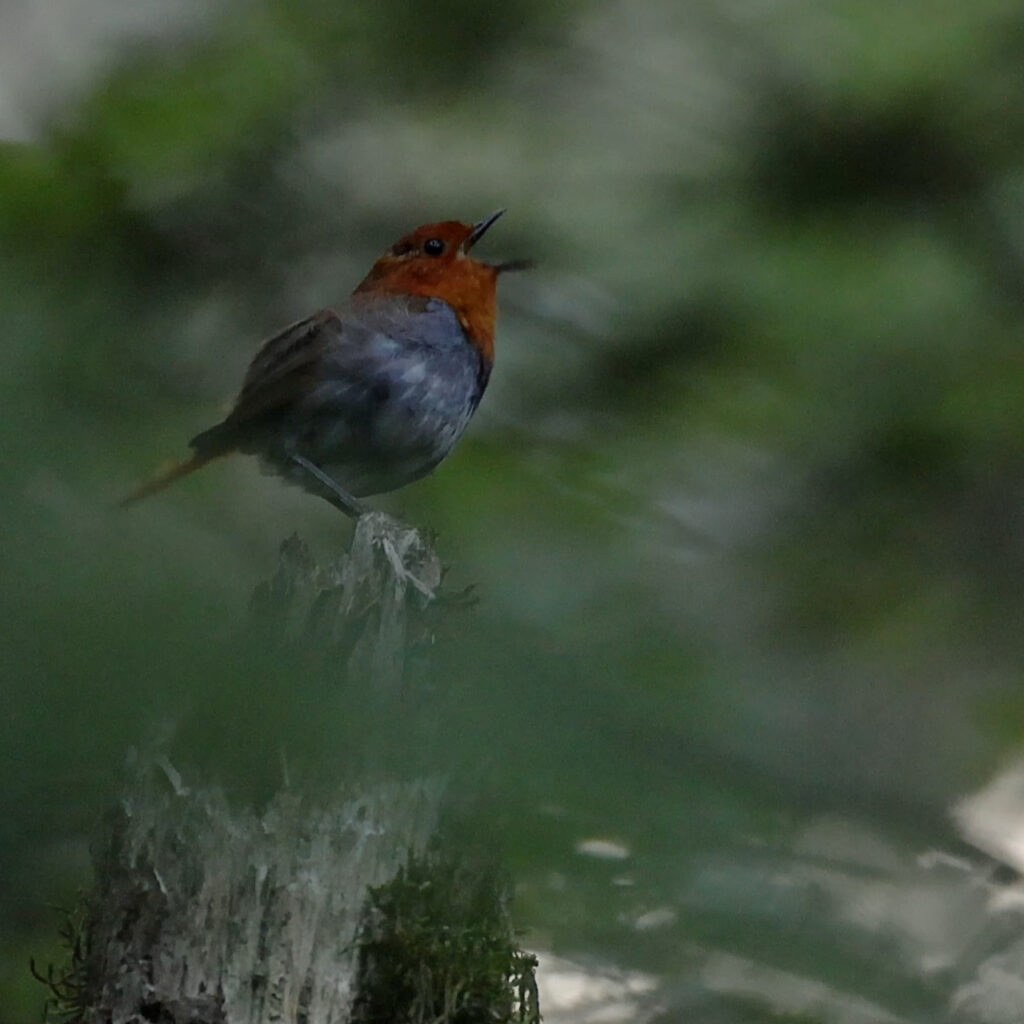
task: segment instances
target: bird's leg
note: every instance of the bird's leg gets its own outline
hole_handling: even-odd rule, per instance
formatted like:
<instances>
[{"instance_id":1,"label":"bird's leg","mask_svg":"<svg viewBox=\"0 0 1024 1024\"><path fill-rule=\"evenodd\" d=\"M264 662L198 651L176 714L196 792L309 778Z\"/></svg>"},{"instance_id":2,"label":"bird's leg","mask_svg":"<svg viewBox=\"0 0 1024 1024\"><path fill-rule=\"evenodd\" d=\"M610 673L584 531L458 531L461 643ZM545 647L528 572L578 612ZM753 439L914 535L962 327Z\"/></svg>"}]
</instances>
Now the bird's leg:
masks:
<instances>
[{"instance_id":1,"label":"bird's leg","mask_svg":"<svg viewBox=\"0 0 1024 1024\"><path fill-rule=\"evenodd\" d=\"M327 491L324 497L347 515L356 519L368 512L366 507L350 494L325 472L306 458L296 453L291 453L291 459L317 480Z\"/></svg>"}]
</instances>

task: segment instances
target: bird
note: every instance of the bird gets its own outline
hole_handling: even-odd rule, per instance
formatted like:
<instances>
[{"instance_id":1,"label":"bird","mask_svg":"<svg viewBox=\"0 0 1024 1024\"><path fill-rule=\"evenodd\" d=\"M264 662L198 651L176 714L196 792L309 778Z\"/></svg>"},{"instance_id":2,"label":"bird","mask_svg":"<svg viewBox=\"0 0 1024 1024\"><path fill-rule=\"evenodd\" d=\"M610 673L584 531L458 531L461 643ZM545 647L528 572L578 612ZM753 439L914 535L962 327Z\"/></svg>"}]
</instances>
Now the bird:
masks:
<instances>
[{"instance_id":1,"label":"bird","mask_svg":"<svg viewBox=\"0 0 1024 1024\"><path fill-rule=\"evenodd\" d=\"M252 359L230 413L220 422L191 438L191 456L170 464L119 502L130 506L231 452L258 456L263 469L320 496L354 519L368 511L361 498L392 491L427 475L453 450L476 410L487 387L493 368L498 276L533 265L527 259L493 264L474 259L472 250L505 211L499 210L475 224L447 221L424 225L398 239L375 263L344 305L320 310L266 340Z\"/></svg>"}]
</instances>

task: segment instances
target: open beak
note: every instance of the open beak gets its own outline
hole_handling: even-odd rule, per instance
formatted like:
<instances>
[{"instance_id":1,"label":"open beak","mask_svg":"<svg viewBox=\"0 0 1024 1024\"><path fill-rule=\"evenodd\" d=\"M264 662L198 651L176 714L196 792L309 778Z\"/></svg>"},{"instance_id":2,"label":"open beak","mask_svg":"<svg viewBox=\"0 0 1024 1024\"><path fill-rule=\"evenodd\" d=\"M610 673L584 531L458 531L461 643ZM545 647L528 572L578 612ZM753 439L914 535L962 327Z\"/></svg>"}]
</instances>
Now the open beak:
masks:
<instances>
[{"instance_id":1,"label":"open beak","mask_svg":"<svg viewBox=\"0 0 1024 1024\"><path fill-rule=\"evenodd\" d=\"M470 234L462 246L463 253L468 253L498 219L506 212L504 208L496 211L483 220L475 224Z\"/></svg>"},{"instance_id":2,"label":"open beak","mask_svg":"<svg viewBox=\"0 0 1024 1024\"><path fill-rule=\"evenodd\" d=\"M486 218L475 225L462 247L463 253L467 253L502 215L506 212L504 208L496 211ZM535 264L533 260L525 259L518 259L492 265L493 269L499 274L507 272L521 271L533 268Z\"/></svg>"}]
</instances>

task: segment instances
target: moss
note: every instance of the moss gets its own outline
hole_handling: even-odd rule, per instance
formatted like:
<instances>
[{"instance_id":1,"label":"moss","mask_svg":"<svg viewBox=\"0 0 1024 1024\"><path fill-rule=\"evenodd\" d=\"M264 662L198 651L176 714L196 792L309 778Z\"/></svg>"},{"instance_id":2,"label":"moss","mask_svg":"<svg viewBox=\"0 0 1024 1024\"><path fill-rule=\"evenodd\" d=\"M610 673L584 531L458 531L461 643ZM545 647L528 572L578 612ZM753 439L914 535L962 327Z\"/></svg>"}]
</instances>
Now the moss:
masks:
<instances>
[{"instance_id":1,"label":"moss","mask_svg":"<svg viewBox=\"0 0 1024 1024\"><path fill-rule=\"evenodd\" d=\"M360 932L356 999L352 1019L359 1024L469 1024L473 1022L540 1022L540 1013L535 976L536 958L516 947L508 913L508 882L498 870L462 863L436 851L422 858L412 858L393 880L372 890Z\"/></svg>"}]
</instances>

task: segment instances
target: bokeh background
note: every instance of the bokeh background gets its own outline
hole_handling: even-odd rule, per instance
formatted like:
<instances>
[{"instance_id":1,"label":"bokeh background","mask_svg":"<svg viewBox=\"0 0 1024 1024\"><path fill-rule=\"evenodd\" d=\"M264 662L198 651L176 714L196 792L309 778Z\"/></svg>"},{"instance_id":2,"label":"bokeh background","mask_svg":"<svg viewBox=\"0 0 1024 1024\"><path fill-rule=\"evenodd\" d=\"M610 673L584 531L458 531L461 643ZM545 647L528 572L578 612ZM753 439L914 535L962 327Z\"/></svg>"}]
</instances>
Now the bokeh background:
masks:
<instances>
[{"instance_id":1,"label":"bokeh background","mask_svg":"<svg viewBox=\"0 0 1024 1024\"><path fill-rule=\"evenodd\" d=\"M350 531L329 507L262 475L250 459L215 466L129 514L111 511L117 497L220 415L260 337L346 295L385 246L418 223L510 210L482 247L494 258L535 257L539 269L502 280L497 370L468 438L434 476L376 504L436 533L455 585L474 584L480 600L436 653L456 694L442 728L449 771L516 883L515 920L542 958L541 1001L548 1021L1019 1022L1024 1004L1024 919L1016 869L1024 867L1024 782L1017 758L1024 727L1024 103L1024 6L1007 0L817 3L795 0L540 0L338 3L321 0L6 0L0 10L0 457L4 494L0 514L0 1022L37 1021L44 994L26 964L55 958L59 913L89 881L88 836L116 795L129 747L193 738L213 777L259 762L270 778L279 768L267 724L304 738L312 720L358 719L359 693L311 692L233 642L254 584L274 570L278 543L295 530L328 555ZM343 726L308 747L328 763L354 735Z\"/></svg>"}]
</instances>

